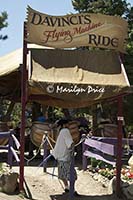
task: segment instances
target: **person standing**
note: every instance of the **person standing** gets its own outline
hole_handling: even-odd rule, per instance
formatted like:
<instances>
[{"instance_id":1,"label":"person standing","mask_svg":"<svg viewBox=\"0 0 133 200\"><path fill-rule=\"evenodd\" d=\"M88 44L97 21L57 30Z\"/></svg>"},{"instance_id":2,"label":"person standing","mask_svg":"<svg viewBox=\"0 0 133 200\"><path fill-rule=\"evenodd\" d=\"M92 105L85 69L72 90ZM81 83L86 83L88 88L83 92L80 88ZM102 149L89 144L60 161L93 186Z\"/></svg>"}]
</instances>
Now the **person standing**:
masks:
<instances>
[{"instance_id":1,"label":"person standing","mask_svg":"<svg viewBox=\"0 0 133 200\"><path fill-rule=\"evenodd\" d=\"M74 150L74 143L72 137L68 128L69 126L69 121L65 119L62 119L58 121L57 125L59 129L59 134L54 148L52 152L52 154L57 161L58 165L58 178L63 181L64 186L64 190L65 192L69 192L70 174L70 169L71 165L72 157ZM77 174L75 168L74 171L74 175L73 173L74 183L77 179ZM74 192L74 196L79 196L79 195L75 190Z\"/></svg>"}]
</instances>

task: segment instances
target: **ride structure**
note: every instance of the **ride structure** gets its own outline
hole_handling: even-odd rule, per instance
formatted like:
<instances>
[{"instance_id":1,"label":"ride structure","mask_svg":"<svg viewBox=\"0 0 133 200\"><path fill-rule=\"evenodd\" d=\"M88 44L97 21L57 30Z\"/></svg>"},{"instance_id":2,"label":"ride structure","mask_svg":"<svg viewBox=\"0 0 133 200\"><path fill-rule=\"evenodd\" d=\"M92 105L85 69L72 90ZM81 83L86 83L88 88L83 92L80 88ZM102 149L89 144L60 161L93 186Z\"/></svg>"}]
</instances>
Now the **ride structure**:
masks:
<instances>
[{"instance_id":1,"label":"ride structure","mask_svg":"<svg viewBox=\"0 0 133 200\"><path fill-rule=\"evenodd\" d=\"M124 46L127 35L127 25L126 21L118 17L102 15L87 15L83 14L71 15L67 15L62 17L58 16L50 16L38 12L28 7L28 18L27 22L24 22L23 43L23 59L21 67L21 101L22 109L21 120L20 151L20 179L19 186L20 190L23 190L24 176L24 166L25 126L25 117L26 105L28 101L36 101L45 105L56 106L64 108L76 108L85 107L106 101L110 99L112 101L114 100L118 102L118 114L117 119L118 123L117 140L117 158L116 162L117 168L117 195L120 196L120 190L122 146L122 125L123 121L122 104L123 96L128 94L130 86L122 61L120 53L125 51ZM105 48L107 50L100 50L90 51L81 49L68 49L82 46L88 46L101 48ZM42 45L46 47L31 48L29 43L34 44ZM119 27L122 27L123 33L119 30ZM14 97L10 95L10 99ZM51 21L52 26L49 25ZM71 188L71 195L73 191Z\"/></svg>"}]
</instances>

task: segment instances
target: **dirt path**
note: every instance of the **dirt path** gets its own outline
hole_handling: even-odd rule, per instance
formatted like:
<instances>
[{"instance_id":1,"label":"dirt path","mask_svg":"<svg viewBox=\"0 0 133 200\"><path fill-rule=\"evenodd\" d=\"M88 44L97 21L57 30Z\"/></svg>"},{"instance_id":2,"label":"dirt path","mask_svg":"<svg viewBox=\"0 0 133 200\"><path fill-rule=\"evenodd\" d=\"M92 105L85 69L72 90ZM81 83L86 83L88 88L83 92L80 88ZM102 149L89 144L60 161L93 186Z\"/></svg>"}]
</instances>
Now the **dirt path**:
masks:
<instances>
[{"instance_id":1,"label":"dirt path","mask_svg":"<svg viewBox=\"0 0 133 200\"><path fill-rule=\"evenodd\" d=\"M26 182L29 192L27 192L29 199L36 200L69 200L69 194L65 194L64 195L62 186L59 181L57 177L52 177L52 176L48 174L43 172L43 168L41 167L39 168L35 166L26 166L25 169L25 178ZM76 185L76 190L82 195L80 198L75 197L74 199L80 200L117 200L117 198L113 195L108 195L107 188L102 187L101 183L99 183L92 178L89 174L88 172L83 172L83 171L76 168L77 170L78 175L78 179ZM0 200L18 200L27 199L20 195L7 195L3 193L0 193ZM49 173L53 172L53 168L49 166L48 171ZM17 167L12 168L16 171L18 171ZM55 174L57 174L57 168L55 168Z\"/></svg>"}]
</instances>

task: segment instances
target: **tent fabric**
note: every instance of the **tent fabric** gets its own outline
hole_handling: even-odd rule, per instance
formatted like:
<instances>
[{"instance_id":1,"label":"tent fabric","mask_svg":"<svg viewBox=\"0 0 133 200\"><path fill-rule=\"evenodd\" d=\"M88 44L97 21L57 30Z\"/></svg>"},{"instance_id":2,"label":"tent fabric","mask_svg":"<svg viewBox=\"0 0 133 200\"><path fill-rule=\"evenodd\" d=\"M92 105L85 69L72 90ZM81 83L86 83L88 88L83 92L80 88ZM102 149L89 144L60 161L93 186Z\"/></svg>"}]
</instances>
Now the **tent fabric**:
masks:
<instances>
[{"instance_id":1,"label":"tent fabric","mask_svg":"<svg viewBox=\"0 0 133 200\"><path fill-rule=\"evenodd\" d=\"M0 97L3 98L10 100L19 101L20 101L21 91L21 72L20 70L22 62L23 56L23 49L21 48L12 52L1 57L0 58ZM40 48L45 49L46 47L38 45L32 44L28 44L28 48L30 49L34 48ZM27 61L29 59L29 55L28 54L28 58Z\"/></svg>"},{"instance_id":2,"label":"tent fabric","mask_svg":"<svg viewBox=\"0 0 133 200\"><path fill-rule=\"evenodd\" d=\"M0 57L0 96L1 98L10 99L12 100L13 99L18 101L20 98L21 79L20 66L20 65L22 62L22 48L20 48L4 56Z\"/></svg>"},{"instance_id":3,"label":"tent fabric","mask_svg":"<svg viewBox=\"0 0 133 200\"><path fill-rule=\"evenodd\" d=\"M58 106L66 108L77 107L84 107L109 98L120 95L127 91L130 86L125 72L121 62L117 53L113 51L103 51L101 50L97 51L79 50L43 49L31 49L31 65L32 71L31 76L29 80L29 95L43 95L43 102L45 105ZM42 102L40 98L40 103Z\"/></svg>"},{"instance_id":4,"label":"tent fabric","mask_svg":"<svg viewBox=\"0 0 133 200\"><path fill-rule=\"evenodd\" d=\"M6 99L16 101L20 101L21 89L20 91L21 87L21 75L20 70L12 72L10 74L3 76L0 77L0 97Z\"/></svg>"},{"instance_id":5,"label":"tent fabric","mask_svg":"<svg viewBox=\"0 0 133 200\"><path fill-rule=\"evenodd\" d=\"M20 64L22 64L22 48L18 49L4 56L0 57L0 77L3 76L7 75L13 72L13 71L17 71L19 67Z\"/></svg>"},{"instance_id":6,"label":"tent fabric","mask_svg":"<svg viewBox=\"0 0 133 200\"><path fill-rule=\"evenodd\" d=\"M0 77L7 75L13 72L13 71L17 71L20 65L21 63L22 65L23 53L23 49L21 48L19 49L18 49L12 52L1 57L0 58ZM32 48L36 49L40 48L38 49L45 49L46 47L38 45L32 44L28 44L28 49L32 49ZM50 47L49 49L51 49Z\"/></svg>"}]
</instances>

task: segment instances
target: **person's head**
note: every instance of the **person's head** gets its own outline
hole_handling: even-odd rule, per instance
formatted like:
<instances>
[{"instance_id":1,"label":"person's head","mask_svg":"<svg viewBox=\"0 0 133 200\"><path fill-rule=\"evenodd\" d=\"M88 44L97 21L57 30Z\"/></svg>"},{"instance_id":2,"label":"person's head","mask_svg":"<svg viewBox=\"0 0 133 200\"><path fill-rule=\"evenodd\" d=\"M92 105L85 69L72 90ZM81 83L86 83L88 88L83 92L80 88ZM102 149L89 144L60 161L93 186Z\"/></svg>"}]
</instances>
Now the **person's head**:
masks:
<instances>
[{"instance_id":1,"label":"person's head","mask_svg":"<svg viewBox=\"0 0 133 200\"><path fill-rule=\"evenodd\" d=\"M64 128L68 128L69 126L69 120L65 119L62 119L57 122L57 127L61 128L59 129Z\"/></svg>"}]
</instances>

